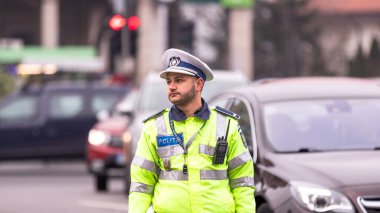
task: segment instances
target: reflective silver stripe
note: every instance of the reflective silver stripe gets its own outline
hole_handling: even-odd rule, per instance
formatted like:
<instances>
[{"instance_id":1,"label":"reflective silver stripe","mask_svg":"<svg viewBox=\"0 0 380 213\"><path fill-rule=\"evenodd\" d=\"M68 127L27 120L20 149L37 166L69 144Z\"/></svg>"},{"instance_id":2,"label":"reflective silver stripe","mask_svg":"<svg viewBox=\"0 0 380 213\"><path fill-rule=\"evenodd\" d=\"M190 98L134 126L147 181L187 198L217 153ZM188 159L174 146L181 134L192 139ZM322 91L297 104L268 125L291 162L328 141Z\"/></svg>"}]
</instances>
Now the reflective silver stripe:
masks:
<instances>
[{"instance_id":1,"label":"reflective silver stripe","mask_svg":"<svg viewBox=\"0 0 380 213\"><path fill-rule=\"evenodd\" d=\"M162 115L161 115L156 118L157 136L158 135L166 135L168 134L167 131L165 120L164 116Z\"/></svg>"},{"instance_id":2,"label":"reflective silver stripe","mask_svg":"<svg viewBox=\"0 0 380 213\"><path fill-rule=\"evenodd\" d=\"M132 164L138 166L154 173L158 174L159 170L159 168L155 163L151 161L138 156L135 156L132 162Z\"/></svg>"},{"instance_id":3,"label":"reflective silver stripe","mask_svg":"<svg viewBox=\"0 0 380 213\"><path fill-rule=\"evenodd\" d=\"M159 177L159 179L164 180L188 180L188 176L187 174L183 174L183 171L171 171L161 170Z\"/></svg>"},{"instance_id":4,"label":"reflective silver stripe","mask_svg":"<svg viewBox=\"0 0 380 213\"><path fill-rule=\"evenodd\" d=\"M217 121L216 138L218 138L224 136L225 136L226 130L226 119L228 118L220 113L217 113Z\"/></svg>"},{"instance_id":5,"label":"reflective silver stripe","mask_svg":"<svg viewBox=\"0 0 380 213\"><path fill-rule=\"evenodd\" d=\"M203 180L223 180L228 178L226 170L201 170L200 173L200 179Z\"/></svg>"},{"instance_id":6,"label":"reflective silver stripe","mask_svg":"<svg viewBox=\"0 0 380 213\"><path fill-rule=\"evenodd\" d=\"M200 144L199 149L199 153L202 154L210 155L210 156L214 155L215 149L214 147L203 144Z\"/></svg>"},{"instance_id":7,"label":"reflective silver stripe","mask_svg":"<svg viewBox=\"0 0 380 213\"><path fill-rule=\"evenodd\" d=\"M227 172L226 170L201 170L200 173L200 179L203 180L223 180L228 179ZM164 180L188 180L188 175L183 173L182 171L171 171L161 170L159 177L159 179Z\"/></svg>"},{"instance_id":8,"label":"reflective silver stripe","mask_svg":"<svg viewBox=\"0 0 380 213\"><path fill-rule=\"evenodd\" d=\"M241 177L243 178L231 179L230 181L230 185L231 189L233 189L239 187L254 187L254 179L251 177Z\"/></svg>"},{"instance_id":9,"label":"reflective silver stripe","mask_svg":"<svg viewBox=\"0 0 380 213\"><path fill-rule=\"evenodd\" d=\"M172 146L160 147L157 149L157 153L160 158L166 158L171 156L180 155L184 153L184 151L180 145L174 145Z\"/></svg>"},{"instance_id":10,"label":"reflective silver stripe","mask_svg":"<svg viewBox=\"0 0 380 213\"><path fill-rule=\"evenodd\" d=\"M247 152L249 151L245 152L239 155L232 159L228 162L228 170L231 170L251 160L252 160L252 158L249 152Z\"/></svg>"},{"instance_id":11,"label":"reflective silver stripe","mask_svg":"<svg viewBox=\"0 0 380 213\"><path fill-rule=\"evenodd\" d=\"M143 183L137 182L131 182L130 191L131 192L139 192L153 195L154 190L154 186L152 185L148 185Z\"/></svg>"}]
</instances>

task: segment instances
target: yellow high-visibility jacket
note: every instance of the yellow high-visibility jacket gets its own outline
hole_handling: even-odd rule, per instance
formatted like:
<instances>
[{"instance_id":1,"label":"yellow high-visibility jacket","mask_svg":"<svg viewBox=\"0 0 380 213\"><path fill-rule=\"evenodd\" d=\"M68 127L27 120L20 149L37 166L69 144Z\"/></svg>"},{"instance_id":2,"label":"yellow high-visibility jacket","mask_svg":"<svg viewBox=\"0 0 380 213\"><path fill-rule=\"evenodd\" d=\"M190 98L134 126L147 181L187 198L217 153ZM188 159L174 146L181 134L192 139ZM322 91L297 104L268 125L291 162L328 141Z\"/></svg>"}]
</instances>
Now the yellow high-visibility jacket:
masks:
<instances>
[{"instance_id":1,"label":"yellow high-visibility jacket","mask_svg":"<svg viewBox=\"0 0 380 213\"><path fill-rule=\"evenodd\" d=\"M253 171L253 162L244 140L237 120L238 115L218 107L209 107L204 103L203 109L207 111L207 118L200 116L194 116L178 120L173 119L174 129L183 140L184 144L188 146L188 150L186 156L183 148L177 142L170 127L169 116L170 109L166 109L144 121L144 126L131 167L131 185L129 199L129 213L145 213L151 204L155 212L160 213L207 213L223 213L242 212L255 213L255 208ZM229 147L223 164L213 164L213 157L218 137L225 136L228 120L230 120L229 131L227 139ZM183 172L183 164L187 164L187 174ZM188 142L194 134L193 142Z\"/></svg>"}]
</instances>

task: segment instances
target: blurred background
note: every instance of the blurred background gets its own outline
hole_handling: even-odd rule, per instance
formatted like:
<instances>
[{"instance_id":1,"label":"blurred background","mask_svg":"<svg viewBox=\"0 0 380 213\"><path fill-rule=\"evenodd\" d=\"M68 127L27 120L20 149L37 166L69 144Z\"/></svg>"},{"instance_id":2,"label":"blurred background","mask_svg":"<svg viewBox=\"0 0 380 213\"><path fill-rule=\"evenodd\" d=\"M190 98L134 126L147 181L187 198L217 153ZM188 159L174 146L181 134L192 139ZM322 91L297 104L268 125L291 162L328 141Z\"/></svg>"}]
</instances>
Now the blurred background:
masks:
<instances>
[{"instance_id":1,"label":"blurred background","mask_svg":"<svg viewBox=\"0 0 380 213\"><path fill-rule=\"evenodd\" d=\"M250 79L275 77L321 75L344 76L375 77L379 75L379 18L380 4L375 0L240 0L75 0L1 0L0 5L0 68L1 72L0 95L2 96L29 80L40 81L53 78L61 78L111 79L118 81L140 83L148 71L161 69L160 59L164 50L170 47L180 48L195 54L208 63L214 69L242 70Z\"/></svg>"},{"instance_id":2,"label":"blurred background","mask_svg":"<svg viewBox=\"0 0 380 213\"><path fill-rule=\"evenodd\" d=\"M139 87L150 72L162 70L161 57L166 48L177 48L185 50L198 56L216 70L240 71L249 81L270 78L308 76L347 76L377 79L380 75L380 2L376 0L0 0L0 101L4 101L11 94L31 92L34 87L42 88L51 83L62 82L70 84L75 81L100 84L106 87L118 87L115 97L111 100L106 98L95 100L88 125L83 131L87 135L95 121L107 118L118 109L119 115L131 114L131 106L123 112L115 104L122 96ZM85 147L86 137L79 153L74 156L81 161L73 163L70 155L69 162L50 164L47 159L53 157L55 152L37 163L5 164L6 160L19 158L3 157L0 163L0 196L9 205L0 207L0 212L24 212L31 207L36 208L36 212L94 212L127 211L123 183L113 188L117 192L107 196L93 193L93 184L82 161L87 157ZM3 118L8 119L7 109L2 108L0 103L0 127L6 127L0 134L0 153L10 134L9 126ZM51 129L43 130L31 123L26 137L42 135L63 138ZM80 104L71 96L55 103L68 110L64 116L71 115ZM59 210L59 206L74 203L81 207L76 208ZM96 189L101 192L109 188L97 179ZM40 199L33 198L33 194L42 188L45 196ZM29 108L23 105L18 108L11 106L19 111L11 115L21 116L19 112ZM12 129L16 123L26 125L25 120L18 120L11 124ZM50 199L46 208L36 205ZM17 204L22 196L25 209ZM41 121L30 116L30 121L37 122ZM129 123L124 119L122 129ZM123 136L120 129L118 141ZM18 138L20 130L14 130ZM57 181L62 185L55 189ZM107 112L98 114L103 110Z\"/></svg>"}]
</instances>

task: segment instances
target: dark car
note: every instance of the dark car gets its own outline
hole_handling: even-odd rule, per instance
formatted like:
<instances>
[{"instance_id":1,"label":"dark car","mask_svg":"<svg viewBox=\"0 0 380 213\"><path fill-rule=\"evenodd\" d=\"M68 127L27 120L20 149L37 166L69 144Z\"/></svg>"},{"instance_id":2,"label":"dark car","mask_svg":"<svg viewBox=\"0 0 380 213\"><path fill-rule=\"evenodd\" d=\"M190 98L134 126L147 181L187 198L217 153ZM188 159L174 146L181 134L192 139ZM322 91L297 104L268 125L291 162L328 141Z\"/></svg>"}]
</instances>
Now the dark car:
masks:
<instances>
[{"instance_id":1,"label":"dark car","mask_svg":"<svg viewBox=\"0 0 380 213\"><path fill-rule=\"evenodd\" d=\"M28 159L32 158L41 159L59 158L84 157L88 132L96 121L96 114L99 110L106 109L110 109L115 102L126 93L127 88L119 86L102 85L94 83L86 83L51 83L38 87L30 87L6 98L0 102L0 160L19 159Z\"/></svg>"},{"instance_id":2,"label":"dark car","mask_svg":"<svg viewBox=\"0 0 380 213\"><path fill-rule=\"evenodd\" d=\"M255 176L257 213L322 212L366 212L371 213L380 212L380 87L371 81L349 78L310 78L273 79L226 92L213 98L211 104L220 106L235 112L242 117L239 122L244 133L255 162Z\"/></svg>"}]
</instances>

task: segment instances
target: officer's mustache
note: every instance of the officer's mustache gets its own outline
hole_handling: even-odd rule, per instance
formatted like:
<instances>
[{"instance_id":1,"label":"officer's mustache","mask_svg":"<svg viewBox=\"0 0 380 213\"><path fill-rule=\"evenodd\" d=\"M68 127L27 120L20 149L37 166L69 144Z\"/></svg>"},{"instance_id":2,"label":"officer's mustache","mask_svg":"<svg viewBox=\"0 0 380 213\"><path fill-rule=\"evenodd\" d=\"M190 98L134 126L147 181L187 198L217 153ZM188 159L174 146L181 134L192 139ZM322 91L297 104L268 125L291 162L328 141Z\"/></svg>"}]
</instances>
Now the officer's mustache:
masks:
<instances>
[{"instance_id":1,"label":"officer's mustache","mask_svg":"<svg viewBox=\"0 0 380 213\"><path fill-rule=\"evenodd\" d=\"M175 91L172 92L171 93L170 91L169 96L174 95L180 95L180 93Z\"/></svg>"}]
</instances>

